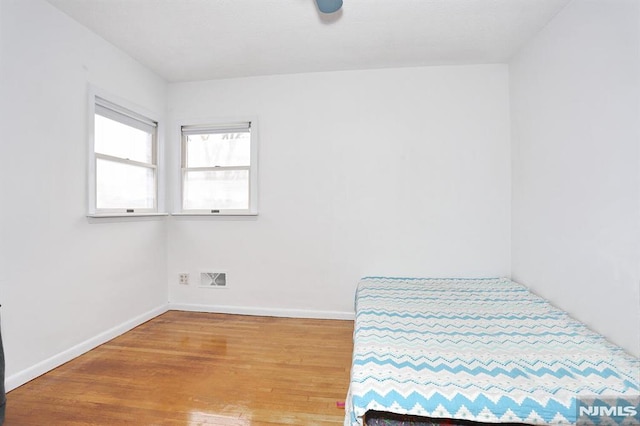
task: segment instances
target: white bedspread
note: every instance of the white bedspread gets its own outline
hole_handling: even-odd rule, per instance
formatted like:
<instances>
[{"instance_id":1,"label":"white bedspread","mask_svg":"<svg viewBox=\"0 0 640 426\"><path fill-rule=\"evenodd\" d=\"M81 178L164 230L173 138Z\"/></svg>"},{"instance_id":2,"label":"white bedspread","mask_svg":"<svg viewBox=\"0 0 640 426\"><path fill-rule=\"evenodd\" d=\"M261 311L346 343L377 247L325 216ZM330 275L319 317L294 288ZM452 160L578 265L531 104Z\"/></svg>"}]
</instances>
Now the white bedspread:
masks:
<instances>
[{"instance_id":1,"label":"white bedspread","mask_svg":"<svg viewBox=\"0 0 640 426\"><path fill-rule=\"evenodd\" d=\"M350 388L346 404L345 426L361 425L363 415L369 410L497 423L576 424L578 397L634 397L640 393L640 362L636 359L522 286L507 279L429 279L369 277L361 280L357 289L354 346Z\"/></svg>"}]
</instances>

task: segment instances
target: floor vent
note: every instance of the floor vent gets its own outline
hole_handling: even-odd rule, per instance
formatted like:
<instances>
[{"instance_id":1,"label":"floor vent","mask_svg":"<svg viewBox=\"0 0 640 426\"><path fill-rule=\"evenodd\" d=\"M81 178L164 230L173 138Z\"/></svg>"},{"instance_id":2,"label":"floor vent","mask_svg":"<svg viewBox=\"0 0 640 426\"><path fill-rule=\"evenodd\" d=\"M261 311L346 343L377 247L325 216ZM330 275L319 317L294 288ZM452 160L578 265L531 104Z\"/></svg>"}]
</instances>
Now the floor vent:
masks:
<instances>
[{"instance_id":1,"label":"floor vent","mask_svg":"<svg viewBox=\"0 0 640 426\"><path fill-rule=\"evenodd\" d=\"M227 288L227 279L226 272L201 272L200 276L201 280L200 286L210 288Z\"/></svg>"}]
</instances>

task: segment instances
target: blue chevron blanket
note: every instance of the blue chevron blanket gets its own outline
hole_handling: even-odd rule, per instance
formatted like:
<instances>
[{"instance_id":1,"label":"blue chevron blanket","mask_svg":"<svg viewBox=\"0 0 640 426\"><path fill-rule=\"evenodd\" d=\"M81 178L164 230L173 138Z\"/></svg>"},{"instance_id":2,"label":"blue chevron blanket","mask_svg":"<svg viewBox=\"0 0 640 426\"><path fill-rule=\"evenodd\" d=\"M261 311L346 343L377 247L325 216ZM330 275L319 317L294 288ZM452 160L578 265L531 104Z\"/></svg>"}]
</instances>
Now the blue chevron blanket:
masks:
<instances>
[{"instance_id":1,"label":"blue chevron blanket","mask_svg":"<svg viewBox=\"0 0 640 426\"><path fill-rule=\"evenodd\" d=\"M545 300L529 292L526 288L507 279L430 279L367 277L359 282L356 297L356 315L350 389L346 402L345 426L362 425L362 416L370 410L439 418L457 419L491 423L524 423L544 425L572 425L578 423L577 404L581 397L637 397L640 393L640 362Z\"/></svg>"}]
</instances>

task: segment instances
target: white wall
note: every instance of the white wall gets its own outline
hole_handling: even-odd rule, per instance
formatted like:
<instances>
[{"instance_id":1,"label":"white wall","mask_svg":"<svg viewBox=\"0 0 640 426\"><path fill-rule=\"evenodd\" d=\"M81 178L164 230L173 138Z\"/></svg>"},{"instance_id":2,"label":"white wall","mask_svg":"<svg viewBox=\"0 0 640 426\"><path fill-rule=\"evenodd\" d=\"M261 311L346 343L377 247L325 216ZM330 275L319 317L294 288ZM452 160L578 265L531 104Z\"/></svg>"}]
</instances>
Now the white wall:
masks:
<instances>
[{"instance_id":1,"label":"white wall","mask_svg":"<svg viewBox=\"0 0 640 426\"><path fill-rule=\"evenodd\" d=\"M230 312L252 312L346 317L353 312L353 291L358 278L365 275L439 276L491 276L510 274L510 158L507 66L498 65L356 71L247 78L169 85L170 120L248 116L256 116L259 121L260 190L259 217L252 219L170 218L169 223L169 287L171 303L229 307ZM228 271L229 289L219 290L197 288L197 272L216 268ZM174 166L178 167L178 131L168 136ZM179 272L191 273L191 286L177 285Z\"/></svg>"},{"instance_id":2,"label":"white wall","mask_svg":"<svg viewBox=\"0 0 640 426\"><path fill-rule=\"evenodd\" d=\"M166 227L163 221L154 220L89 223L86 217L86 177L87 87L90 83L148 109L165 113L166 85L164 81L42 0L1 0L1 34L0 103L1 107L0 176L0 302L2 306L2 335L5 345L9 389L70 355L70 348L88 341L97 342L96 336L146 315L167 303L166 272Z\"/></svg>"},{"instance_id":3,"label":"white wall","mask_svg":"<svg viewBox=\"0 0 640 426\"><path fill-rule=\"evenodd\" d=\"M574 0L516 56L510 65L513 145L512 273L514 277L631 352L640 355L640 51L640 3L635 0Z\"/></svg>"}]
</instances>

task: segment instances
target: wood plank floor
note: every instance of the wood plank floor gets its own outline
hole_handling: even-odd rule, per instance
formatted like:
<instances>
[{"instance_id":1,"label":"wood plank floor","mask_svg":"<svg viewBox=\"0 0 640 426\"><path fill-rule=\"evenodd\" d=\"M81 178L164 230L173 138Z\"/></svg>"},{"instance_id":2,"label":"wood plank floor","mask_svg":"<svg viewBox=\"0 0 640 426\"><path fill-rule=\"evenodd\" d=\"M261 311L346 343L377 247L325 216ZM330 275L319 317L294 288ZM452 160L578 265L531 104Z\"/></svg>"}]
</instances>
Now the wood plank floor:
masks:
<instances>
[{"instance_id":1,"label":"wood plank floor","mask_svg":"<svg viewBox=\"0 0 640 426\"><path fill-rule=\"evenodd\" d=\"M291 319L170 311L12 391L8 395L6 426L29 425L217 425L224 426L297 425L302 426L343 424L344 410L336 407L336 401L344 401L348 386L352 347L353 321Z\"/></svg>"}]
</instances>

